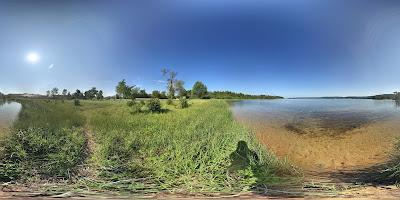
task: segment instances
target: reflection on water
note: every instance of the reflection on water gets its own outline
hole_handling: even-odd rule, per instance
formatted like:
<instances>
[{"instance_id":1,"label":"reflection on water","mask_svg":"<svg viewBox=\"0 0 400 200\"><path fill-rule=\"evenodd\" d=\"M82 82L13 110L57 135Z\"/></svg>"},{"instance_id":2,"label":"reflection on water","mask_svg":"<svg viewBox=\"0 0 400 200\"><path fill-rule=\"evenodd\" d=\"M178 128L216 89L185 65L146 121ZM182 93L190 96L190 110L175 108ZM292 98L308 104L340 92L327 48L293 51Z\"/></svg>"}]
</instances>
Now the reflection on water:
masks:
<instances>
[{"instance_id":1,"label":"reflection on water","mask_svg":"<svg viewBox=\"0 0 400 200\"><path fill-rule=\"evenodd\" d=\"M331 170L355 168L376 163L386 159L395 138L400 136L400 113L399 102L388 100L344 99L283 99L281 100L245 100L232 103L231 107L236 119L255 131L260 140L279 156L286 156L298 165L311 170Z\"/></svg>"},{"instance_id":2,"label":"reflection on water","mask_svg":"<svg viewBox=\"0 0 400 200\"><path fill-rule=\"evenodd\" d=\"M14 121L15 121L21 108L21 104L12 101L0 100L0 133L2 129L9 127L12 123Z\"/></svg>"},{"instance_id":3,"label":"reflection on water","mask_svg":"<svg viewBox=\"0 0 400 200\"><path fill-rule=\"evenodd\" d=\"M232 109L236 116L253 121L261 121L266 120L275 122L293 133L314 135L318 134L335 136L360 127L366 124L376 122L393 117L400 117L400 110L392 108L395 106L399 106L399 102L389 101L342 99L285 99L283 100L272 100L268 101L262 100L250 100L237 102L232 105Z\"/></svg>"}]
</instances>

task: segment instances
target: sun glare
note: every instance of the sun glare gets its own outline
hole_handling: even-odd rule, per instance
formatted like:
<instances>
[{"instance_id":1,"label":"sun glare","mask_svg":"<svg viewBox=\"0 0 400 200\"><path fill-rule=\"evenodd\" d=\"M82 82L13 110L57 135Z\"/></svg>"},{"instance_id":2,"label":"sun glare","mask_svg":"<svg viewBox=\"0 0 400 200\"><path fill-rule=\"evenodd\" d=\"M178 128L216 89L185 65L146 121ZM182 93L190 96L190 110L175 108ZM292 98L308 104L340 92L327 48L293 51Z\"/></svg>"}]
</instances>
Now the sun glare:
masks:
<instances>
[{"instance_id":1,"label":"sun glare","mask_svg":"<svg viewBox=\"0 0 400 200\"><path fill-rule=\"evenodd\" d=\"M33 52L32 52L28 54L27 55L26 57L27 59L30 63L35 63L39 61L40 57L37 53Z\"/></svg>"}]
</instances>

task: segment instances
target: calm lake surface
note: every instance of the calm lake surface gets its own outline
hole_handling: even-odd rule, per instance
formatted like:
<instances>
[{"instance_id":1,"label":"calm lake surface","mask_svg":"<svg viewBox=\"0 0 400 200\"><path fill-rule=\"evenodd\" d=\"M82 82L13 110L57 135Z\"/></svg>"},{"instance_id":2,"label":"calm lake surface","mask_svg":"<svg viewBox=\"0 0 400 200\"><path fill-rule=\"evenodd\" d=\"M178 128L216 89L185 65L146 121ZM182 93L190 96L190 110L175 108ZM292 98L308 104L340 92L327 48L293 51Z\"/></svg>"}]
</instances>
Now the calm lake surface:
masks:
<instances>
[{"instance_id":1,"label":"calm lake surface","mask_svg":"<svg viewBox=\"0 0 400 200\"><path fill-rule=\"evenodd\" d=\"M21 104L17 103L18 102L0 100L0 136L2 132L10 126L11 126L13 122L17 119L19 112L21 109Z\"/></svg>"},{"instance_id":2,"label":"calm lake surface","mask_svg":"<svg viewBox=\"0 0 400 200\"><path fill-rule=\"evenodd\" d=\"M345 99L281 99L277 100L247 100L234 102L231 106L236 119L250 128L255 132L259 140L269 149L279 156L287 158L295 164L311 171L327 171L345 169L358 169L373 165L387 160L395 138L400 136L400 106L393 101L389 100Z\"/></svg>"}]
</instances>

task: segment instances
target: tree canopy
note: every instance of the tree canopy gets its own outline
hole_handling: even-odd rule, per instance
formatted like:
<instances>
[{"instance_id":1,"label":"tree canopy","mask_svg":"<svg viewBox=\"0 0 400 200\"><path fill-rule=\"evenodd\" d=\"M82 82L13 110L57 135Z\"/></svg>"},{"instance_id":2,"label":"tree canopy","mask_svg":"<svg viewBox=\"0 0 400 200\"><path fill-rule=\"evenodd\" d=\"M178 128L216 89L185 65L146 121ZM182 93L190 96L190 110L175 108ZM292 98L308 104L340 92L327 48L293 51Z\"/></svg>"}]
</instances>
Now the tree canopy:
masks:
<instances>
[{"instance_id":1,"label":"tree canopy","mask_svg":"<svg viewBox=\"0 0 400 200\"><path fill-rule=\"evenodd\" d=\"M205 84L200 81L196 81L194 85L193 84L192 93L192 97L199 98L205 98L207 95L207 88Z\"/></svg>"},{"instance_id":2,"label":"tree canopy","mask_svg":"<svg viewBox=\"0 0 400 200\"><path fill-rule=\"evenodd\" d=\"M119 97L124 99L131 98L136 98L138 96L140 88L136 87L135 85L131 86L127 85L125 79L124 79L118 83L116 87L116 92Z\"/></svg>"}]
</instances>

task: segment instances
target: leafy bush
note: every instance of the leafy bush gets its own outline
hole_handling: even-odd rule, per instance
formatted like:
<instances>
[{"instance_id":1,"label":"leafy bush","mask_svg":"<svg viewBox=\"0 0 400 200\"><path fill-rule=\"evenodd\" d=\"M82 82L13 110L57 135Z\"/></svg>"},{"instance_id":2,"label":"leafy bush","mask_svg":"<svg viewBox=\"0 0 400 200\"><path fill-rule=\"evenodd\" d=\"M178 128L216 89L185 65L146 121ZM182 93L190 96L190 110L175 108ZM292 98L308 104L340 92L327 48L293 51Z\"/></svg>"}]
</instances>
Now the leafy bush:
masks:
<instances>
[{"instance_id":1,"label":"leafy bush","mask_svg":"<svg viewBox=\"0 0 400 200\"><path fill-rule=\"evenodd\" d=\"M138 113L142 111L142 107L144 106L144 102L142 101L139 102L134 99L130 101L128 101L127 105L132 108L132 111L130 112L134 113Z\"/></svg>"},{"instance_id":2,"label":"leafy bush","mask_svg":"<svg viewBox=\"0 0 400 200\"><path fill-rule=\"evenodd\" d=\"M185 98L187 97L181 97L179 100L179 108L183 108L181 109L186 108L189 106L187 99Z\"/></svg>"},{"instance_id":3,"label":"leafy bush","mask_svg":"<svg viewBox=\"0 0 400 200\"><path fill-rule=\"evenodd\" d=\"M132 101L128 101L127 104L128 107L131 107L136 104L135 100L130 100Z\"/></svg>"},{"instance_id":4,"label":"leafy bush","mask_svg":"<svg viewBox=\"0 0 400 200\"><path fill-rule=\"evenodd\" d=\"M78 99L74 99L74 105L76 106L80 106L80 100Z\"/></svg>"},{"instance_id":5,"label":"leafy bush","mask_svg":"<svg viewBox=\"0 0 400 200\"><path fill-rule=\"evenodd\" d=\"M149 110L149 111L154 112L161 112L162 108L161 110L161 104L159 99L157 98L152 98L147 102L147 106Z\"/></svg>"}]
</instances>

